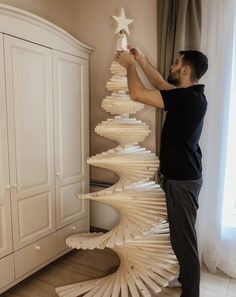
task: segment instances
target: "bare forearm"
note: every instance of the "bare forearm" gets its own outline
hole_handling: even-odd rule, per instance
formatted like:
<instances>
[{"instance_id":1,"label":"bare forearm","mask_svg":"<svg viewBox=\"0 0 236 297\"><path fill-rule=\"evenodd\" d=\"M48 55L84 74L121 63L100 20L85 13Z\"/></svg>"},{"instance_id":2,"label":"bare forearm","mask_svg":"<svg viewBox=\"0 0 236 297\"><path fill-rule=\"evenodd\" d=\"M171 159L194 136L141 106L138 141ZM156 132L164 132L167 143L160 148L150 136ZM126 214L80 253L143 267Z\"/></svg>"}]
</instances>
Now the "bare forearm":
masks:
<instances>
[{"instance_id":1,"label":"bare forearm","mask_svg":"<svg viewBox=\"0 0 236 297\"><path fill-rule=\"evenodd\" d=\"M160 73L149 61L145 56L143 56L138 59L137 60L147 77L153 85L154 86L158 89L161 90L166 88L166 82Z\"/></svg>"},{"instance_id":2,"label":"bare forearm","mask_svg":"<svg viewBox=\"0 0 236 297\"><path fill-rule=\"evenodd\" d=\"M116 61L127 69L127 75L129 92L131 99L141 102L145 104L153 106L159 108L163 108L164 106L163 100L161 94L159 90L150 90L146 89L139 77L136 68L133 56L129 53L124 51L125 52L117 51L115 57L115 61Z\"/></svg>"},{"instance_id":3,"label":"bare forearm","mask_svg":"<svg viewBox=\"0 0 236 297\"><path fill-rule=\"evenodd\" d=\"M150 90L146 89L139 77L137 73L135 65L132 62L127 68L127 74L129 91L131 99L157 108L163 108L164 106L163 100L159 90Z\"/></svg>"},{"instance_id":4,"label":"bare forearm","mask_svg":"<svg viewBox=\"0 0 236 297\"><path fill-rule=\"evenodd\" d=\"M138 95L143 88L144 90L144 86L137 73L136 69L135 64L131 64L127 67L127 71L128 85L130 97L135 100L137 99Z\"/></svg>"}]
</instances>

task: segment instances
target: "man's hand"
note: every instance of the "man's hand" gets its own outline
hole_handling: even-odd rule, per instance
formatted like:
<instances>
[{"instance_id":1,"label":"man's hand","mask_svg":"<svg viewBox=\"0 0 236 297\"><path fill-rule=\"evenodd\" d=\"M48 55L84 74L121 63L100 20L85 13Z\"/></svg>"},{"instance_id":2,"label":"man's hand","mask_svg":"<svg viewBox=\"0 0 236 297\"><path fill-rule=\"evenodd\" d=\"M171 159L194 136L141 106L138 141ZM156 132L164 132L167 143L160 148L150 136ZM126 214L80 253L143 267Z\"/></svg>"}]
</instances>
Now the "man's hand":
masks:
<instances>
[{"instance_id":1,"label":"man's hand","mask_svg":"<svg viewBox=\"0 0 236 297\"><path fill-rule=\"evenodd\" d=\"M130 52L126 51L116 51L115 57L115 61L119 62L118 63L126 68L130 67L129 66L134 64L134 58L132 54Z\"/></svg>"},{"instance_id":2,"label":"man's hand","mask_svg":"<svg viewBox=\"0 0 236 297\"><path fill-rule=\"evenodd\" d=\"M135 47L131 45L129 45L128 48L136 61L137 61L146 75L147 77L154 87L160 90L167 90L175 88L176 87L172 85L165 81L163 77L157 69L150 63L148 59L142 52L138 47Z\"/></svg>"},{"instance_id":3,"label":"man's hand","mask_svg":"<svg viewBox=\"0 0 236 297\"><path fill-rule=\"evenodd\" d=\"M164 106L163 100L161 94L158 90L150 90L146 88L145 87L139 77L136 70L136 66L135 64L134 57L130 52L126 51L117 51L115 55L115 61L116 61L127 69L127 74L129 93L131 99L149 105L159 108L163 108Z\"/></svg>"},{"instance_id":4,"label":"man's hand","mask_svg":"<svg viewBox=\"0 0 236 297\"><path fill-rule=\"evenodd\" d=\"M141 62L141 60L147 59L146 58L144 54L143 54L139 48L131 45L129 45L128 48L136 61Z\"/></svg>"}]
</instances>

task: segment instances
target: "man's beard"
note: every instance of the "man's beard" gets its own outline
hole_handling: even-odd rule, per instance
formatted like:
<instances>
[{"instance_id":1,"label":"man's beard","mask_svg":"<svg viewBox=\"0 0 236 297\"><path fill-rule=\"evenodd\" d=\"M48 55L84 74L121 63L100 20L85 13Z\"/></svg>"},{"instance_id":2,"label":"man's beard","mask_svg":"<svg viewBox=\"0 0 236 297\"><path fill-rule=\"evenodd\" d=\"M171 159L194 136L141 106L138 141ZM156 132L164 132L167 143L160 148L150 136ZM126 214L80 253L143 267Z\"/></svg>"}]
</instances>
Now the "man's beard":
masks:
<instances>
[{"instance_id":1,"label":"man's beard","mask_svg":"<svg viewBox=\"0 0 236 297\"><path fill-rule=\"evenodd\" d=\"M180 85L180 70L177 71L169 74L169 75L167 79L167 82L173 85L178 86Z\"/></svg>"}]
</instances>

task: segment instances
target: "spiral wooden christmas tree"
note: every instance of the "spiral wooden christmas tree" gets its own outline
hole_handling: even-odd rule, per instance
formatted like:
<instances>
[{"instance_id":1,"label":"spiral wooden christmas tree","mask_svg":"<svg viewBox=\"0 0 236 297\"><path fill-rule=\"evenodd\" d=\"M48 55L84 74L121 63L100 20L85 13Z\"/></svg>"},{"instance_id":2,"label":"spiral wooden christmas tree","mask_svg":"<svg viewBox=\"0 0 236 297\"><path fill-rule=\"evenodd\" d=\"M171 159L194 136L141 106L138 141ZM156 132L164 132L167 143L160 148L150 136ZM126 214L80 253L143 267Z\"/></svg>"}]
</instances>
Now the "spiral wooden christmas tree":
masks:
<instances>
[{"instance_id":1,"label":"spiral wooden christmas tree","mask_svg":"<svg viewBox=\"0 0 236 297\"><path fill-rule=\"evenodd\" d=\"M109 188L98 192L81 195L79 199L89 199L108 204L119 213L119 223L115 228L106 233L87 233L70 236L66 241L68 246L78 249L99 249L110 248L120 257L120 265L116 272L102 278L83 282L62 287L56 289L59 296L74 297L78 296L91 297L119 297L137 296L151 297L152 292L156 293L160 292L162 287L166 286L170 280L174 278L178 269L178 265L170 243L168 224L166 220L167 216L165 194L158 184L152 180L159 166L158 158L154 154L138 145L150 132L149 127L144 123L128 116L143 109L143 105L130 99L128 92L126 69L114 61L111 68L112 78L107 84L107 89L113 93L102 101L102 106L106 111L117 116L99 124L95 130L99 135L106 137L119 143L117 147L108 151L92 157L88 160L88 164L110 170L116 173L120 178L118 182ZM116 18L122 18L123 26L119 23L120 31L116 49L127 49L127 41L125 31L127 24L123 9L121 16Z\"/></svg>"}]
</instances>

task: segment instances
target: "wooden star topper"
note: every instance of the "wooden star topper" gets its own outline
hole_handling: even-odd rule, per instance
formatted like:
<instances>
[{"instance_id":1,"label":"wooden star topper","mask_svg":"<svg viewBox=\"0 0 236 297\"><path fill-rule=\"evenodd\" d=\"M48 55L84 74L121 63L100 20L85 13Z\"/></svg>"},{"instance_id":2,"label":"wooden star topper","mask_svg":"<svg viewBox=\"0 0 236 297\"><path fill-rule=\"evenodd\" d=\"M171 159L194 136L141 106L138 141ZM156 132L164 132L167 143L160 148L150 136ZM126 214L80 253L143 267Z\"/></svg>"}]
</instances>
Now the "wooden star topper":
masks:
<instances>
[{"instance_id":1,"label":"wooden star topper","mask_svg":"<svg viewBox=\"0 0 236 297\"><path fill-rule=\"evenodd\" d=\"M128 25L134 21L131 19L127 19L125 15L124 9L122 7L120 16L112 16L118 24L117 29L115 33L116 34L123 30L128 34L129 34L129 32Z\"/></svg>"}]
</instances>

